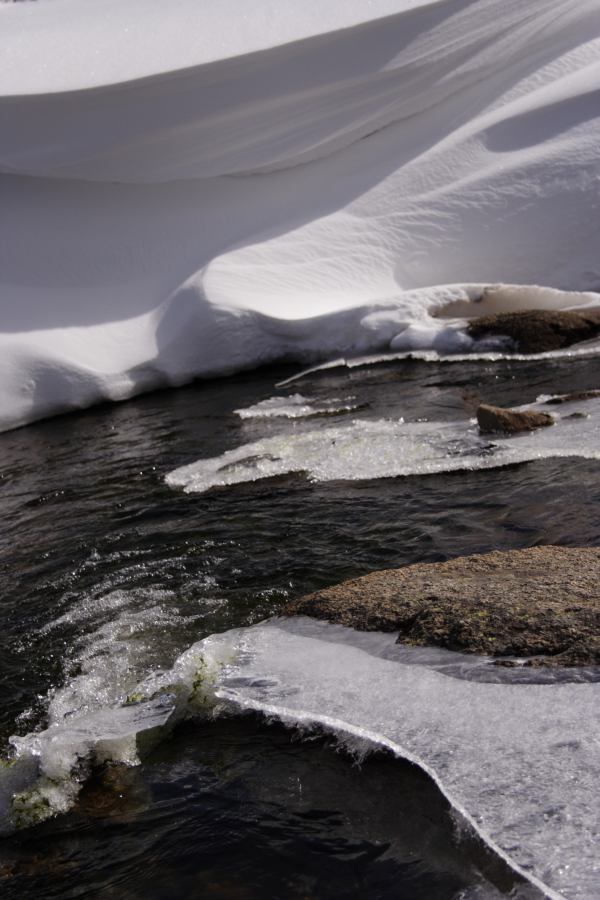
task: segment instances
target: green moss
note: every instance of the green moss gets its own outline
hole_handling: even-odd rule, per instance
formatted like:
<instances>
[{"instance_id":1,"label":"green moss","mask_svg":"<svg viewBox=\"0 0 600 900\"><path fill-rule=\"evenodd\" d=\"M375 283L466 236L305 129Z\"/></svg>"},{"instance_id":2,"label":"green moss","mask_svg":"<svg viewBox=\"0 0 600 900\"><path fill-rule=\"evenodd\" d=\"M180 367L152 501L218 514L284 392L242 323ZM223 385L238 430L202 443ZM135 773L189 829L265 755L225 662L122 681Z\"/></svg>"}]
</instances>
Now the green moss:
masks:
<instances>
[{"instance_id":1,"label":"green moss","mask_svg":"<svg viewBox=\"0 0 600 900\"><path fill-rule=\"evenodd\" d=\"M206 691L206 684L208 672L208 668L205 660L201 658L198 663L192 684L192 688L190 696L190 701L196 703L206 703L208 699Z\"/></svg>"},{"instance_id":2,"label":"green moss","mask_svg":"<svg viewBox=\"0 0 600 900\"><path fill-rule=\"evenodd\" d=\"M12 819L14 826L18 829L29 827L40 823L51 817L54 813L49 800L46 796L37 789L23 792L14 796L12 804Z\"/></svg>"},{"instance_id":3,"label":"green moss","mask_svg":"<svg viewBox=\"0 0 600 900\"><path fill-rule=\"evenodd\" d=\"M135 705L148 700L147 696L141 692L137 691L134 691L128 694L123 704L124 706L128 706Z\"/></svg>"}]
</instances>

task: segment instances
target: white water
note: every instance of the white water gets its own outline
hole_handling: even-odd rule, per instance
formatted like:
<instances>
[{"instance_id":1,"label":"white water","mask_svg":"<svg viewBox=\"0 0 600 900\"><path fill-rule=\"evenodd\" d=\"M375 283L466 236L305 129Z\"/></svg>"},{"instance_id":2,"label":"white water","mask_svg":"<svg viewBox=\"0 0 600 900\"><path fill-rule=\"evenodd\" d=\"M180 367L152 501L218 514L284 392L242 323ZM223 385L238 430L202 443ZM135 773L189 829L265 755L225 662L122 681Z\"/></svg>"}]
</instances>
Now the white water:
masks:
<instances>
[{"instance_id":1,"label":"white water","mask_svg":"<svg viewBox=\"0 0 600 900\"><path fill-rule=\"evenodd\" d=\"M133 763L183 717L255 710L297 728L324 728L352 748L366 751L381 746L422 766L486 841L550 896L594 900L600 872L597 854L598 813L595 790L600 774L599 683L586 680L585 670L555 671L541 675L534 670L507 670L490 667L485 660L434 649L401 647L392 635L364 634L307 619L277 620L211 637L191 646L168 671L156 672L127 694L123 685L114 684L113 700L81 707L82 679L76 691L70 683L54 698L55 719L46 731L14 740L16 762L0 773L0 799L5 828L31 824L71 806L91 765L110 759ZM90 678L89 697L96 691Z\"/></svg>"},{"instance_id":2,"label":"white water","mask_svg":"<svg viewBox=\"0 0 600 900\"><path fill-rule=\"evenodd\" d=\"M0 186L3 214L0 224L0 428L9 428L55 412L281 359L310 363L346 354L433 349L445 353L472 350L463 317L494 309L599 304L598 185L600 7L595 0L357 0L255 1L251 15L244 0L127 0L42 0L0 5ZM506 283L551 285L584 293L502 287L481 303L486 286ZM445 305L455 318L436 318Z\"/></svg>"},{"instance_id":3,"label":"white water","mask_svg":"<svg viewBox=\"0 0 600 900\"><path fill-rule=\"evenodd\" d=\"M542 401L526 408L549 412L555 419L555 425L515 436L481 435L475 420L450 422L389 420L355 420L345 425L313 427L308 430L295 428L293 423L282 433L242 445L217 457L202 459L173 471L166 476L167 485L195 492L294 473L304 473L311 481L354 480L432 474L469 469L476 470L553 457L578 457L600 460L600 400L573 401L556 406L549 406ZM281 398L284 405L291 401Z\"/></svg>"}]
</instances>

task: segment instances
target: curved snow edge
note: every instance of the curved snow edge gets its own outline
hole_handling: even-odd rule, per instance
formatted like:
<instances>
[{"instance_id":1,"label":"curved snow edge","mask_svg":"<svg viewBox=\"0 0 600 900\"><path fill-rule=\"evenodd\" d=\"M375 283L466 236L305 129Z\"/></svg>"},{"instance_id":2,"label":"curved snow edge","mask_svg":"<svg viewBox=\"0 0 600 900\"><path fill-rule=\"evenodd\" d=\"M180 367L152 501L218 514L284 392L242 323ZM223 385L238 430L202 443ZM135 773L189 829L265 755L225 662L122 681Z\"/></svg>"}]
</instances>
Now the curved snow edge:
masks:
<instances>
[{"instance_id":1,"label":"curved snow edge","mask_svg":"<svg viewBox=\"0 0 600 900\"><path fill-rule=\"evenodd\" d=\"M510 312L522 309L580 309L600 306L600 293L565 291L534 285L486 284L474 283L439 285L398 292L395 296L361 303L349 301L344 307L298 316L295 308L287 316L277 315L274 303L264 309L231 304L212 296L208 267L184 283L154 310L130 319L95 325L0 335L0 433L41 419L108 401L122 401L159 388L183 386L196 380L225 376L275 363L331 366L344 354L344 364L359 363L367 354L391 354L395 360L417 354L432 360L503 359L506 342L499 338L475 341L466 334L467 319L496 312ZM583 344L550 355L570 355L598 351ZM510 354L511 359L528 359L532 356Z\"/></svg>"}]
</instances>

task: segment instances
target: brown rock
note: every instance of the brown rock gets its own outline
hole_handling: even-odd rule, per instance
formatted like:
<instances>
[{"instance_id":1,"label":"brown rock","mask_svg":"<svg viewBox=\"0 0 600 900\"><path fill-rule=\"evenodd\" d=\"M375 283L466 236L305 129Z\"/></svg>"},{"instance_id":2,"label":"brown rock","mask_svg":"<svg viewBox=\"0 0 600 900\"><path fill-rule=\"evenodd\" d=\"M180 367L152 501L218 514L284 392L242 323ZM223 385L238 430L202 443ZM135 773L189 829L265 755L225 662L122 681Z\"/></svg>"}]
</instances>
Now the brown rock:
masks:
<instances>
[{"instance_id":1,"label":"brown rock","mask_svg":"<svg viewBox=\"0 0 600 900\"><path fill-rule=\"evenodd\" d=\"M554 396L545 401L547 405L559 405L570 402L580 402L600 397L600 390L589 390L585 391L581 391Z\"/></svg>"},{"instance_id":2,"label":"brown rock","mask_svg":"<svg viewBox=\"0 0 600 900\"><path fill-rule=\"evenodd\" d=\"M582 341L588 340L600 334L600 309L595 308L590 310L566 311L532 310L494 314L477 318L470 322L467 329L470 336L476 339L492 336L504 336L511 339L520 353L538 353L560 349Z\"/></svg>"},{"instance_id":3,"label":"brown rock","mask_svg":"<svg viewBox=\"0 0 600 900\"><path fill-rule=\"evenodd\" d=\"M282 615L306 615L367 631L399 631L399 642L417 645L434 645L456 650L500 657L529 657L532 665L600 665L600 548L569 548L551 546L457 558L443 563L419 564L376 572L303 597L286 605Z\"/></svg>"},{"instance_id":4,"label":"brown rock","mask_svg":"<svg viewBox=\"0 0 600 900\"><path fill-rule=\"evenodd\" d=\"M499 433L512 434L525 431L531 431L541 427L545 427L554 424L554 418L549 414L529 410L519 411L501 408L486 404L480 404L476 412L479 428L482 433Z\"/></svg>"}]
</instances>

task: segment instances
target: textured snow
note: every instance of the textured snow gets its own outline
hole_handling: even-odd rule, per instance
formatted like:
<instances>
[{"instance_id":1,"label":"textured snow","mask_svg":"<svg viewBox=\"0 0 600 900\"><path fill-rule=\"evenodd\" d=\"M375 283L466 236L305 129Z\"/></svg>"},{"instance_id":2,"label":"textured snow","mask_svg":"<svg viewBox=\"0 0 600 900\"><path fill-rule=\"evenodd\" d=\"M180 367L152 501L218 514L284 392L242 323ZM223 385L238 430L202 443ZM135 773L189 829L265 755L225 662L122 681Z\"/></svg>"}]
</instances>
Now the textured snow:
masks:
<instances>
[{"instance_id":1,"label":"textured snow","mask_svg":"<svg viewBox=\"0 0 600 900\"><path fill-rule=\"evenodd\" d=\"M374 0L282 1L202 0L166 4L161 0L45 0L0 5L0 304L0 427L7 428L59 411L282 359L309 364L344 354L434 349L442 353L476 350L463 332L464 317L484 310L483 287L492 284L543 284L574 293L498 288L495 308L570 307L600 303L598 248L600 102L600 8L596 0ZM435 317L449 303L451 317Z\"/></svg>"}]
</instances>

